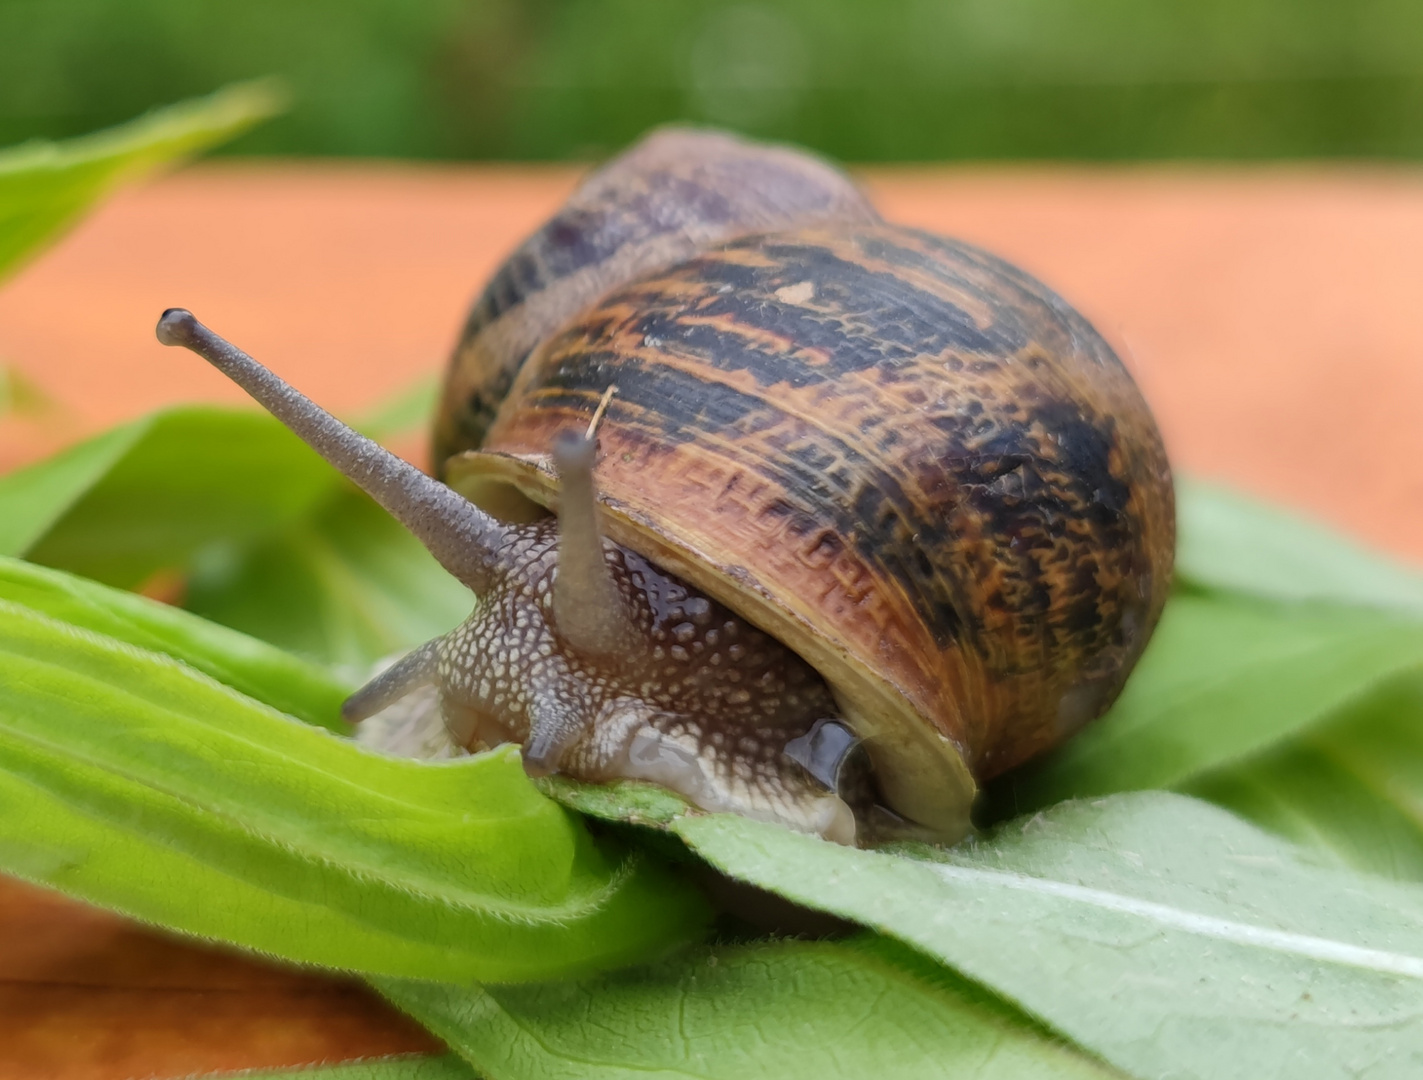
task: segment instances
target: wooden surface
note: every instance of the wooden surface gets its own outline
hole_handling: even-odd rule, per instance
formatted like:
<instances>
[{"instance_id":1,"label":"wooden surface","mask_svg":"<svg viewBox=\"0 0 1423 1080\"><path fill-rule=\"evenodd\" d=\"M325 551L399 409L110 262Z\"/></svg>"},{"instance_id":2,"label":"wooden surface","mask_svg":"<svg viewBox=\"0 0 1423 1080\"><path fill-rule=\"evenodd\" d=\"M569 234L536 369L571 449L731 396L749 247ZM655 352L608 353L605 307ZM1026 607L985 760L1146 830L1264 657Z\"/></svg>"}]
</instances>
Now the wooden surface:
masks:
<instances>
[{"instance_id":1,"label":"wooden surface","mask_svg":"<svg viewBox=\"0 0 1423 1080\"><path fill-rule=\"evenodd\" d=\"M234 952L181 940L37 889L0 877L0 1076L7 1080L115 1080L132 1077L178 1077L200 1072L286 1065L438 1050L440 1045L414 1023L395 1013L355 981L342 981L241 956Z\"/></svg>"},{"instance_id":2,"label":"wooden surface","mask_svg":"<svg viewBox=\"0 0 1423 1080\"><path fill-rule=\"evenodd\" d=\"M975 241L1027 267L1081 307L1121 349L1157 412L1177 469L1220 479L1323 516L1367 541L1423 563L1423 172L1361 169L1151 170L980 170L875 172L866 179L887 216ZM567 170L231 164L193 169L122 197L0 291L0 359L47 403L0 420L0 469L28 460L82 434L166 402L239 399L240 393L191 356L156 345L151 329L163 307L184 304L335 411L353 413L441 365L473 291L498 258L550 210L574 182ZM355 986L183 942L14 883L0 883L0 1078L121 1080L432 1049L429 1038Z\"/></svg>"}]
</instances>

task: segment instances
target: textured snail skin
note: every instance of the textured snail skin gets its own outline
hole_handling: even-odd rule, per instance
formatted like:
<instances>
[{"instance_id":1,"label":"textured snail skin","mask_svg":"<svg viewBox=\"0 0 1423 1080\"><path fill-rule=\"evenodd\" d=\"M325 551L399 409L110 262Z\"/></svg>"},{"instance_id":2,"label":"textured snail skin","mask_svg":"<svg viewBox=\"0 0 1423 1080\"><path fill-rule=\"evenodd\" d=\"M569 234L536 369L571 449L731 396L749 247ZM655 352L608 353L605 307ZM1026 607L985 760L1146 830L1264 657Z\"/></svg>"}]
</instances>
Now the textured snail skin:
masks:
<instances>
[{"instance_id":1,"label":"textured snail skin","mask_svg":"<svg viewBox=\"0 0 1423 1080\"><path fill-rule=\"evenodd\" d=\"M604 559L632 631L627 644L601 656L569 641L551 612L556 583L558 530L552 518L522 526L502 555L503 572L467 621L436 644L436 679L444 722L459 745L478 749L512 741L522 743L525 769L535 776L557 771L588 781L639 779L664 784L705 809L737 811L850 843L856 834L853 810L834 792L825 791L782 753L788 741L805 735L817 720L836 715L836 704L822 679L798 656L728 610L626 549L608 546Z\"/></svg>"},{"instance_id":2,"label":"textured snail skin","mask_svg":"<svg viewBox=\"0 0 1423 1080\"><path fill-rule=\"evenodd\" d=\"M1123 366L1090 324L1047 288L999 259L971 247L901 227L844 225L742 238L615 290L555 334L525 363L480 452L449 463L451 483L479 499L499 480L548 505L555 497L543 464L553 434L585 421L608 384L619 388L601 424L599 478L609 535L690 581L786 643L825 676L870 753L885 799L894 810L944 836L961 827L975 779L986 779L1068 736L1111 704L1155 625L1167 592L1174 548L1174 507L1168 463L1152 416Z\"/></svg>"},{"instance_id":3,"label":"textured snail skin","mask_svg":"<svg viewBox=\"0 0 1423 1080\"><path fill-rule=\"evenodd\" d=\"M587 178L565 205L502 264L473 306L447 376L435 429L432 459L438 471L451 454L480 445L526 356L550 333L610 289L654 268L669 266L712 245L742 235L833 221L875 223L880 217L845 174L812 155L799 151L749 142L721 132L668 127L654 132Z\"/></svg>"}]
</instances>

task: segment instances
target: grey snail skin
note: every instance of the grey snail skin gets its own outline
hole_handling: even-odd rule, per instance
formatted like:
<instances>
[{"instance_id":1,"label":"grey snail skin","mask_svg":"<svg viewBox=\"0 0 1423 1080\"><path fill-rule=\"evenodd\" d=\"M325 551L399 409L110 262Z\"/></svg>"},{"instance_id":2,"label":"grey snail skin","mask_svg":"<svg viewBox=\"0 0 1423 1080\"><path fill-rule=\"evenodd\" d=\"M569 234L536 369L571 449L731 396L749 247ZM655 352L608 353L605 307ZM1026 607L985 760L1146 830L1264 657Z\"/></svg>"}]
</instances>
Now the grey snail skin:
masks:
<instances>
[{"instance_id":1,"label":"grey snail skin","mask_svg":"<svg viewBox=\"0 0 1423 1080\"><path fill-rule=\"evenodd\" d=\"M158 338L204 355L397 518L479 599L468 621L391 665L345 703L347 719L434 717L445 738L423 739L428 754L518 742L530 776L558 773L595 783L627 778L662 784L704 810L737 812L850 844L910 834L949 843L965 834L976 785L1066 738L1111 705L1157 622L1170 581L1175 538L1171 474L1154 420L1125 368L1085 318L1029 275L972 246L883 222L845 176L815 157L711 132L667 128L599 170L496 273L474 308L452 359L435 433L437 481L354 432L180 309L164 313Z\"/></svg>"}]
</instances>

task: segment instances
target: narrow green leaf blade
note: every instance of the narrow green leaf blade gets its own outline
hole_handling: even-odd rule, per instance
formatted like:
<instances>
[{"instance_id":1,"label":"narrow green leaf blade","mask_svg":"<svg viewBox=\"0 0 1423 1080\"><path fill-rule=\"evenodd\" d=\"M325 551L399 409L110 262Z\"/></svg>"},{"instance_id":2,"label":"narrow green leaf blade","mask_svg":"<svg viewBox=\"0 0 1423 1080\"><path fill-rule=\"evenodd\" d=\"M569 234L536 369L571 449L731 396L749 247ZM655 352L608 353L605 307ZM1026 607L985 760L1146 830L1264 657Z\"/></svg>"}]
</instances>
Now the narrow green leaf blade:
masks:
<instances>
[{"instance_id":1,"label":"narrow green leaf blade","mask_svg":"<svg viewBox=\"0 0 1423 1080\"><path fill-rule=\"evenodd\" d=\"M167 410L111 432L45 462L0 479L0 518L27 523L8 526L10 542L4 552L121 587L134 587L157 570L184 564L197 550L216 541L249 542L301 517L337 489L340 481L316 454L272 418L253 412L202 407Z\"/></svg>"},{"instance_id":2,"label":"narrow green leaf blade","mask_svg":"<svg viewBox=\"0 0 1423 1080\"><path fill-rule=\"evenodd\" d=\"M489 1080L629 1080L648 1077L743 1080L853 1080L875 1076L953 1080L1104 1080L1115 1073L1043 1035L1035 1026L942 969L881 938L843 944L779 942L702 951L657 966L573 983L517 987L464 988L380 979L376 987L467 1058Z\"/></svg>"},{"instance_id":3,"label":"narrow green leaf blade","mask_svg":"<svg viewBox=\"0 0 1423 1080\"><path fill-rule=\"evenodd\" d=\"M225 685L299 719L343 733L349 729L339 716L340 704L354 687L323 669L264 643L156 601L20 560L0 557L0 598L65 623L176 659Z\"/></svg>"},{"instance_id":4,"label":"narrow green leaf blade","mask_svg":"<svg viewBox=\"0 0 1423 1080\"><path fill-rule=\"evenodd\" d=\"M1181 592L1173 597L1148 649L1114 708L1046 758L1005 776L991 791L993 816L1004 816L1051 804L1064 798L1178 785L1296 737L1395 678L1423 668L1423 623L1376 611L1323 605L1272 605L1221 595Z\"/></svg>"},{"instance_id":5,"label":"narrow green leaf blade","mask_svg":"<svg viewBox=\"0 0 1423 1080\"><path fill-rule=\"evenodd\" d=\"M174 661L53 620L15 604L0 604L0 868L138 917L293 959L359 971L461 981L541 979L624 964L699 933L703 903L689 886L647 859L595 847L576 817L536 793L510 750L441 765L382 758L260 705Z\"/></svg>"},{"instance_id":6,"label":"narrow green leaf blade","mask_svg":"<svg viewBox=\"0 0 1423 1080\"><path fill-rule=\"evenodd\" d=\"M699 855L730 875L817 910L828 911L907 942L1017 1004L1058 1032L1134 1076L1221 1080L1414 1077L1423 1069L1423 891L1311 863L1292 847L1205 803L1165 793L1143 793L1065 804L1011 824L985 840L944 852L918 847L899 854L856 851L729 815L682 818L674 829Z\"/></svg>"},{"instance_id":7,"label":"narrow green leaf blade","mask_svg":"<svg viewBox=\"0 0 1423 1080\"><path fill-rule=\"evenodd\" d=\"M1213 485L1177 478L1178 539L1176 577L1195 586L1274 600L1328 602L1388 609L1423 616L1423 573L1375 550L1371 550L1321 524L1287 510Z\"/></svg>"},{"instance_id":8,"label":"narrow green leaf blade","mask_svg":"<svg viewBox=\"0 0 1423 1080\"><path fill-rule=\"evenodd\" d=\"M376 660L411 648L453 628L474 606L470 592L447 575L413 537L272 418L254 412L195 407L169 410L110 431L29 468L0 478L0 551L126 588L134 588L158 570L189 569L186 606L207 618L362 678Z\"/></svg>"},{"instance_id":9,"label":"narrow green leaf blade","mask_svg":"<svg viewBox=\"0 0 1423 1080\"><path fill-rule=\"evenodd\" d=\"M451 577L405 529L362 493L343 487L323 503L260 541L215 545L198 556L188 586L186 605L194 613L363 678L375 660L408 650L446 632L468 616L475 602L471 592Z\"/></svg>"},{"instance_id":10,"label":"narrow green leaf blade","mask_svg":"<svg viewBox=\"0 0 1423 1080\"><path fill-rule=\"evenodd\" d=\"M60 143L34 141L0 152L0 277L68 227L117 183L227 140L281 110L282 97L275 84L263 81L234 85L203 98L172 105L115 128Z\"/></svg>"},{"instance_id":11,"label":"narrow green leaf blade","mask_svg":"<svg viewBox=\"0 0 1423 1080\"><path fill-rule=\"evenodd\" d=\"M1347 865L1402 880L1423 882L1423 675L1413 674L1388 682L1366 698L1305 733L1233 765L1205 773L1183 784L1184 791L1210 800Z\"/></svg>"},{"instance_id":12,"label":"narrow green leaf blade","mask_svg":"<svg viewBox=\"0 0 1423 1080\"><path fill-rule=\"evenodd\" d=\"M581 814L601 820L646 827L663 828L670 826L678 817L697 810L679 795L667 789L645 781L624 780L607 783L590 783L555 774L538 780L536 784L543 793Z\"/></svg>"},{"instance_id":13,"label":"narrow green leaf blade","mask_svg":"<svg viewBox=\"0 0 1423 1080\"><path fill-rule=\"evenodd\" d=\"M123 425L74 446L32 466L0 476L0 555L20 556L34 546L94 484L142 438L152 421L144 420L136 423Z\"/></svg>"}]
</instances>

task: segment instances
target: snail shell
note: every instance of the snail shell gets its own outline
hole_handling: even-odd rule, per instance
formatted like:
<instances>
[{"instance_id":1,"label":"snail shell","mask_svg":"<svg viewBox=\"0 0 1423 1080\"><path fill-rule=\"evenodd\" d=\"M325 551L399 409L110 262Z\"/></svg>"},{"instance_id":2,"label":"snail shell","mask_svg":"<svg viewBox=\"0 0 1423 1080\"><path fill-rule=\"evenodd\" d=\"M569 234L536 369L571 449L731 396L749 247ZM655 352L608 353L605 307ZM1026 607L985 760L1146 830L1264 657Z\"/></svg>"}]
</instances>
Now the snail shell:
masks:
<instances>
[{"instance_id":1,"label":"snail shell","mask_svg":"<svg viewBox=\"0 0 1423 1080\"><path fill-rule=\"evenodd\" d=\"M432 459L438 471L453 453L479 445L526 358L554 330L612 288L650 270L671 265L734 236L832 221L872 223L880 217L849 178L831 165L805 152L756 144L719 132L672 127L656 131L585 179L561 209L503 263L475 303L448 369L435 429Z\"/></svg>"},{"instance_id":2,"label":"snail shell","mask_svg":"<svg viewBox=\"0 0 1423 1080\"><path fill-rule=\"evenodd\" d=\"M1149 638L1168 592L1174 548L1174 504L1169 467L1153 417L1124 367L1092 325L1040 282L979 248L880 222L839 175L806 158L803 200L776 199L797 226L723 239L748 229L720 214L716 229L679 225L671 242L645 222L650 191L673 199L684 189L666 179L681 157L650 150L705 141L705 162L732 146L736 165L706 173L732 203L750 162L765 153L781 168L787 155L710 135L660 134L595 177L496 277L475 310L452 365L437 445L451 485L493 513L525 521L559 498L547 451L556 433L586 425L610 384L618 389L600 423L598 479L607 535L686 580L789 646L827 679L848 722L864 741L887 806L943 838L962 834L976 785L1065 738L1110 705ZM574 283L551 238L601 205L597 270ZM502 354L487 347L500 310L530 311ZM581 301L619 276L622 283L580 311ZM628 231L627 253L611 240L619 227ZM697 186L687 213L709 203ZM701 253L667 266L692 243ZM530 283L516 297L509 280Z\"/></svg>"}]
</instances>

